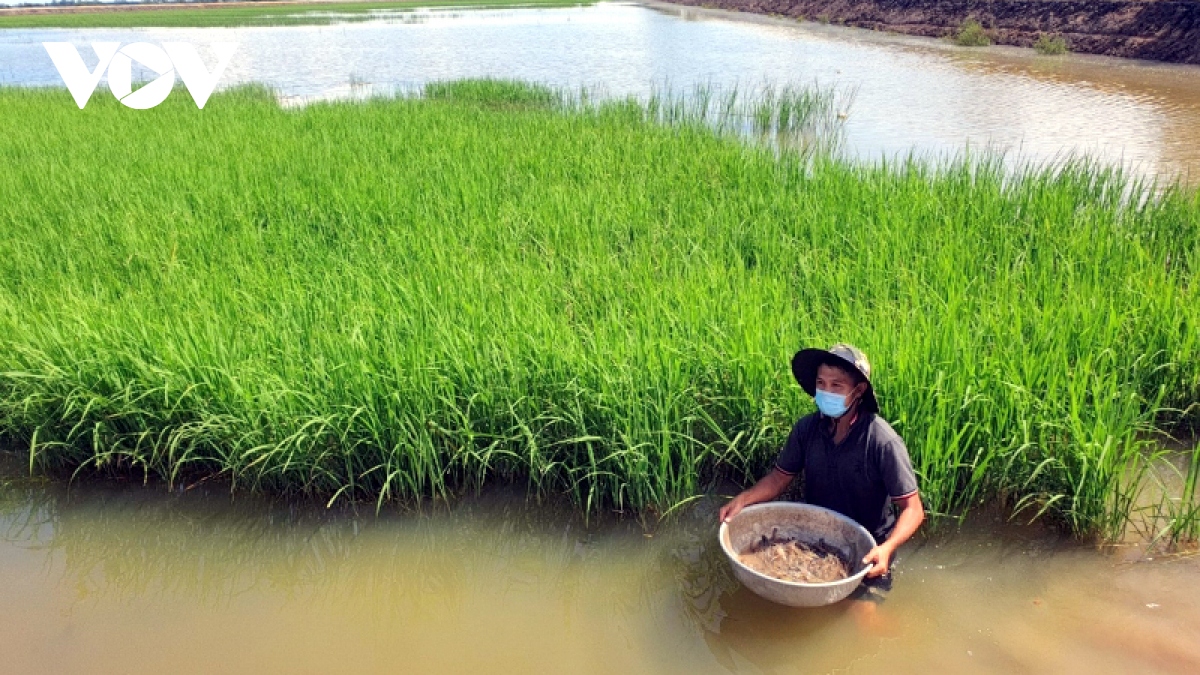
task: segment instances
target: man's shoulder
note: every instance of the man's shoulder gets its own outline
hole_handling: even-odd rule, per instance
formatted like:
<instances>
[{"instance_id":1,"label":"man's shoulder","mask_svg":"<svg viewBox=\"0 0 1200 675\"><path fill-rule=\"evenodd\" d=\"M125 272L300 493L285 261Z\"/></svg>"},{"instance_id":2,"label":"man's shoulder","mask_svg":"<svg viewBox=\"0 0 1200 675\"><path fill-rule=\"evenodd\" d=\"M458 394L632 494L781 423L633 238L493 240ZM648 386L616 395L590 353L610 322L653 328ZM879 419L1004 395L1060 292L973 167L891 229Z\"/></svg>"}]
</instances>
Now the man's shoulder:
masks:
<instances>
[{"instance_id":1,"label":"man's shoulder","mask_svg":"<svg viewBox=\"0 0 1200 675\"><path fill-rule=\"evenodd\" d=\"M796 474L803 468L808 442L811 437L810 431L814 422L818 416L814 413L800 418L794 424L776 462L776 468L787 474Z\"/></svg>"},{"instance_id":2,"label":"man's shoulder","mask_svg":"<svg viewBox=\"0 0 1200 675\"><path fill-rule=\"evenodd\" d=\"M795 434L801 434L805 433L817 423L820 417L820 412L813 412L799 418L794 424L791 431Z\"/></svg>"},{"instance_id":3,"label":"man's shoulder","mask_svg":"<svg viewBox=\"0 0 1200 675\"><path fill-rule=\"evenodd\" d=\"M868 435L870 442L883 446L890 445L896 443L904 445L903 439L885 419L876 413L871 413L872 418L869 422L868 431Z\"/></svg>"}]
</instances>

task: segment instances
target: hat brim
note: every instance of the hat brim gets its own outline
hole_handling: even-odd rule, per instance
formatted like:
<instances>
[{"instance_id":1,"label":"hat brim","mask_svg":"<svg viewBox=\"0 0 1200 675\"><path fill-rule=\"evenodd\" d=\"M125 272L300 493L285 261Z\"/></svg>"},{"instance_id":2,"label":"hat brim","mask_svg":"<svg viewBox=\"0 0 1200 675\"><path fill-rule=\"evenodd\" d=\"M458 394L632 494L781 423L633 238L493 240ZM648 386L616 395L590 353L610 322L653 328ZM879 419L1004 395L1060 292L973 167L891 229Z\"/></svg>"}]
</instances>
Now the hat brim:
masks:
<instances>
[{"instance_id":1,"label":"hat brim","mask_svg":"<svg viewBox=\"0 0 1200 675\"><path fill-rule=\"evenodd\" d=\"M869 412L878 412L879 408L872 382L853 363L825 349L808 348L801 350L795 354L792 360L792 371L795 378L805 392L811 396L815 396L816 390L815 382L818 368L823 364L835 364L849 372L857 372L866 380L868 387L861 400L861 408Z\"/></svg>"}]
</instances>

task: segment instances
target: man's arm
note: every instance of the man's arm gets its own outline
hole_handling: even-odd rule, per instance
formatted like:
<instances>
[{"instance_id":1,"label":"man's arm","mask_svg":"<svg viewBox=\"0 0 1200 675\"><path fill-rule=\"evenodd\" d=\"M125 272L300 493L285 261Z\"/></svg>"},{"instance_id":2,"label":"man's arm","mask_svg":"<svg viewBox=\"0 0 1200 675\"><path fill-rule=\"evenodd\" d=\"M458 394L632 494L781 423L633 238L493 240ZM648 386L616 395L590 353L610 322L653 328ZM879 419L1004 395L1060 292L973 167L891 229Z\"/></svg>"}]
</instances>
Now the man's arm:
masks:
<instances>
[{"instance_id":1,"label":"man's arm","mask_svg":"<svg viewBox=\"0 0 1200 675\"><path fill-rule=\"evenodd\" d=\"M924 520L925 514L919 494L914 493L893 501L902 508L892 532L886 541L872 549L863 559L864 563L875 563L874 567L867 573L866 577L878 577L887 572L890 566L890 561L896 550L914 534Z\"/></svg>"},{"instance_id":2,"label":"man's arm","mask_svg":"<svg viewBox=\"0 0 1200 675\"><path fill-rule=\"evenodd\" d=\"M723 506L720 510L720 518L721 522L727 522L745 507L757 503L773 500L780 496L787 488L793 477L776 467L754 485L739 494Z\"/></svg>"}]
</instances>

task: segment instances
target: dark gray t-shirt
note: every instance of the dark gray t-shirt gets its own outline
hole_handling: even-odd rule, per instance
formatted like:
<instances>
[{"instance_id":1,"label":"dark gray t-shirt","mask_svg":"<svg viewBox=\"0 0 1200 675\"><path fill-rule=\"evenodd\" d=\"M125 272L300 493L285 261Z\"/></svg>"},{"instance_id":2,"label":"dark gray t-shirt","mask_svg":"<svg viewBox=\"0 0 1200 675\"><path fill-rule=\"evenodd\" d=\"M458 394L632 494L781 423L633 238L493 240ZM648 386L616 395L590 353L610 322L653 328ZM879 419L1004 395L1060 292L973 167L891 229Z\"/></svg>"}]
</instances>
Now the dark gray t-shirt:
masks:
<instances>
[{"instance_id":1,"label":"dark gray t-shirt","mask_svg":"<svg viewBox=\"0 0 1200 675\"><path fill-rule=\"evenodd\" d=\"M850 517L865 527L882 544L895 524L891 501L917 493L918 486L906 446L900 437L885 420L873 413L860 413L841 445L833 445L831 420L817 412L802 418L795 424L776 462L776 468L787 474L803 473L804 498L806 502L831 509Z\"/></svg>"}]
</instances>

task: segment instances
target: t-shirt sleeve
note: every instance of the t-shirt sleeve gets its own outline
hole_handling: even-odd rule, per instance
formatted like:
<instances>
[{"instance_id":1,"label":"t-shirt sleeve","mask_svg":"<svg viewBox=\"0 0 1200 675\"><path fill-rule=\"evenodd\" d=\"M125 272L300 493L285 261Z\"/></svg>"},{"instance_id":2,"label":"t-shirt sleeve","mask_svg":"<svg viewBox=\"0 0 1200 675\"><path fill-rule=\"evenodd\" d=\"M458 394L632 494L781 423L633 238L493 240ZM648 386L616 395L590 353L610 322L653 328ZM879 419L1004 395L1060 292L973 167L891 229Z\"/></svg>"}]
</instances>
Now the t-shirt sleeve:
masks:
<instances>
[{"instance_id":1,"label":"t-shirt sleeve","mask_svg":"<svg viewBox=\"0 0 1200 675\"><path fill-rule=\"evenodd\" d=\"M804 459L803 428L806 420L800 419L793 427L784 446L777 457L775 468L784 473L794 475L800 472L804 465Z\"/></svg>"},{"instance_id":2,"label":"t-shirt sleeve","mask_svg":"<svg viewBox=\"0 0 1200 675\"><path fill-rule=\"evenodd\" d=\"M910 496L918 491L917 481L906 446L898 436L885 443L882 449L881 466L882 476L889 495L893 499L899 499Z\"/></svg>"}]
</instances>

